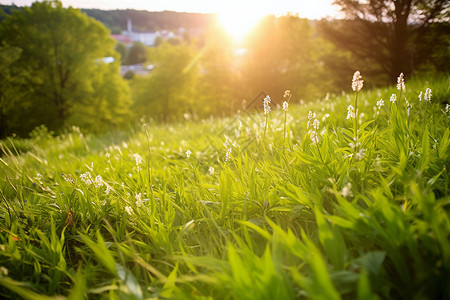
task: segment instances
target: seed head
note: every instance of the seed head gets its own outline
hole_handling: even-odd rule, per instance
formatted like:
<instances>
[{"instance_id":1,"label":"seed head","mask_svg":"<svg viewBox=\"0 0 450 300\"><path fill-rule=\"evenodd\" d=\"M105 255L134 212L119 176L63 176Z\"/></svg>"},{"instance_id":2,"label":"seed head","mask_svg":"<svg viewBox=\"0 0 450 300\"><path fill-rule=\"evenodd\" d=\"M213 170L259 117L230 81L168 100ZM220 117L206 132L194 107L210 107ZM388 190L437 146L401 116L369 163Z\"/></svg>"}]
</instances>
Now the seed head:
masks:
<instances>
[{"instance_id":1,"label":"seed head","mask_svg":"<svg viewBox=\"0 0 450 300\"><path fill-rule=\"evenodd\" d=\"M291 94L290 90L286 90L283 96L284 99L290 99L291 95Z\"/></svg>"},{"instance_id":2,"label":"seed head","mask_svg":"<svg viewBox=\"0 0 450 300\"><path fill-rule=\"evenodd\" d=\"M355 91L359 92L362 88L363 86L363 82L362 77L359 71L356 71L353 76L352 83L352 90Z\"/></svg>"}]
</instances>

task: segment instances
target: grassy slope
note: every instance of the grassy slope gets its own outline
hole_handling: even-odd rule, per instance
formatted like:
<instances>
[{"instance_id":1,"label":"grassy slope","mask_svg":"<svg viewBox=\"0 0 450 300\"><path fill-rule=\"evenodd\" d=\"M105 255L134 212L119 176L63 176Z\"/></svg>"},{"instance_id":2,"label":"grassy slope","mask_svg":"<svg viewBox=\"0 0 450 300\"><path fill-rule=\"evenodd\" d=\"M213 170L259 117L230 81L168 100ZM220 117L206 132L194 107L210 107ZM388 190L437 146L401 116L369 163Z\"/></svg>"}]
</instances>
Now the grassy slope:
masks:
<instances>
[{"instance_id":1,"label":"grassy slope","mask_svg":"<svg viewBox=\"0 0 450 300\"><path fill-rule=\"evenodd\" d=\"M29 141L21 141L21 145L31 150L19 155L8 154L1 158L0 181L0 297L39 299L37 295L63 295L71 299L120 297L128 299L168 298L181 299L273 299L318 298L322 299L435 298L449 297L450 246L449 187L449 118L442 103L447 102L450 94L448 78L441 78L428 81L407 82L407 89L395 106L389 103L390 94L398 92L395 88L362 92L358 96L360 145L353 146L354 123L346 118L348 105L353 103L355 94L332 96L317 103L290 106L288 113L289 137L283 150L284 112L274 108L269 116L269 128L264 135L260 115L242 116L240 122L232 119L203 122L186 122L166 127L147 125L122 135L97 138L80 134L76 129L59 138L52 138L42 132ZM308 110L315 111L320 122L319 143L313 146L306 128ZM419 93L429 86L433 91L432 102L418 101ZM381 97L386 103L378 113L373 107ZM225 138L222 129L232 124L226 132L231 146L224 147ZM408 119L405 96L413 106ZM225 163L227 147L232 149L231 158ZM186 150L193 151L189 159Z\"/></svg>"}]
</instances>

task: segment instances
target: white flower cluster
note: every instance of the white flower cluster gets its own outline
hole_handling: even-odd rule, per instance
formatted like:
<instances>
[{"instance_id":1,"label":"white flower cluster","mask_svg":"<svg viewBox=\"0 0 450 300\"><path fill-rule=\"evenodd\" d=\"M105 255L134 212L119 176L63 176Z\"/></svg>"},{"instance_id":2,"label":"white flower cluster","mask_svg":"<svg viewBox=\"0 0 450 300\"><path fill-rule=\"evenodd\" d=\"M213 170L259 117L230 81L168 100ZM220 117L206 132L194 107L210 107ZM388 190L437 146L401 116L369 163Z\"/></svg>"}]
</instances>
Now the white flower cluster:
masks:
<instances>
[{"instance_id":1,"label":"white flower cluster","mask_svg":"<svg viewBox=\"0 0 450 300\"><path fill-rule=\"evenodd\" d=\"M347 115L346 119L350 119L350 118L354 119L355 117L355 111L353 106L351 105L349 105L347 109Z\"/></svg>"},{"instance_id":2,"label":"white flower cluster","mask_svg":"<svg viewBox=\"0 0 450 300\"><path fill-rule=\"evenodd\" d=\"M270 105L271 101L271 99L269 95L268 95L264 98L263 102L264 108L264 114L267 115L268 115L271 109Z\"/></svg>"},{"instance_id":3,"label":"white flower cluster","mask_svg":"<svg viewBox=\"0 0 450 300\"><path fill-rule=\"evenodd\" d=\"M133 154L133 156L135 160L136 166L139 167L139 165L143 162L143 158L138 154L137 153Z\"/></svg>"},{"instance_id":4,"label":"white flower cluster","mask_svg":"<svg viewBox=\"0 0 450 300\"><path fill-rule=\"evenodd\" d=\"M341 192L342 196L345 197L353 197L352 188L352 186L350 182L345 186L344 186Z\"/></svg>"},{"instance_id":5,"label":"white flower cluster","mask_svg":"<svg viewBox=\"0 0 450 300\"><path fill-rule=\"evenodd\" d=\"M381 100L377 101L376 106L377 104L378 109L381 109L382 106L384 106L384 100L383 99L379 99Z\"/></svg>"},{"instance_id":6,"label":"white flower cluster","mask_svg":"<svg viewBox=\"0 0 450 300\"><path fill-rule=\"evenodd\" d=\"M282 109L287 112L288 108L288 102L286 101L284 101L282 105Z\"/></svg>"},{"instance_id":7,"label":"white flower cluster","mask_svg":"<svg viewBox=\"0 0 450 300\"><path fill-rule=\"evenodd\" d=\"M404 75L403 73L400 73L399 77L397 79L397 89L400 90L405 90Z\"/></svg>"},{"instance_id":8,"label":"white flower cluster","mask_svg":"<svg viewBox=\"0 0 450 300\"><path fill-rule=\"evenodd\" d=\"M355 91L359 92L363 87L363 82L362 77L359 71L356 71L353 76L352 83L352 90Z\"/></svg>"},{"instance_id":9,"label":"white flower cluster","mask_svg":"<svg viewBox=\"0 0 450 300\"><path fill-rule=\"evenodd\" d=\"M429 102L431 102L432 92L433 91L429 88L427 88L425 92L425 94L424 99Z\"/></svg>"},{"instance_id":10,"label":"white flower cluster","mask_svg":"<svg viewBox=\"0 0 450 300\"><path fill-rule=\"evenodd\" d=\"M310 111L309 110L308 117L307 127L308 129L311 125L312 127L312 129L308 132L310 136L311 142L312 140L313 145L315 145L319 143L319 136L317 132L319 130L320 126L320 121L316 118L316 114L314 112Z\"/></svg>"},{"instance_id":11,"label":"white flower cluster","mask_svg":"<svg viewBox=\"0 0 450 300\"><path fill-rule=\"evenodd\" d=\"M102 187L104 184L102 177L99 175L96 176L94 180L92 178L90 172L87 172L80 175L80 180L89 186L89 185L93 185L98 188L98 187Z\"/></svg>"},{"instance_id":12,"label":"white flower cluster","mask_svg":"<svg viewBox=\"0 0 450 300\"><path fill-rule=\"evenodd\" d=\"M396 94L392 94L390 98L390 102L392 102L394 104L397 100L397 95Z\"/></svg>"},{"instance_id":13,"label":"white flower cluster","mask_svg":"<svg viewBox=\"0 0 450 300\"><path fill-rule=\"evenodd\" d=\"M225 156L225 162L227 162L230 158L231 160L231 155L232 149L230 148L228 148Z\"/></svg>"}]
</instances>

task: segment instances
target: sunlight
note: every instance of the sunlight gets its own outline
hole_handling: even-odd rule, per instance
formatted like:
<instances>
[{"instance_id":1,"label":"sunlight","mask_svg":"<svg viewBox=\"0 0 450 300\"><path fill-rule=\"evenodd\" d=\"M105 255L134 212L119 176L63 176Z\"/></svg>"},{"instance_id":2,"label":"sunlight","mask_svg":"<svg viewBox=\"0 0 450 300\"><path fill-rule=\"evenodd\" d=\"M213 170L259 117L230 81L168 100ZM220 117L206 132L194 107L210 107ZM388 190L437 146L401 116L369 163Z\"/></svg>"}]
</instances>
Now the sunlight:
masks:
<instances>
[{"instance_id":1,"label":"sunlight","mask_svg":"<svg viewBox=\"0 0 450 300\"><path fill-rule=\"evenodd\" d=\"M259 11L246 10L240 9L228 9L218 13L219 19L221 25L233 38L236 42L240 43L243 39L255 26L258 22L260 20L263 18L264 14Z\"/></svg>"}]
</instances>

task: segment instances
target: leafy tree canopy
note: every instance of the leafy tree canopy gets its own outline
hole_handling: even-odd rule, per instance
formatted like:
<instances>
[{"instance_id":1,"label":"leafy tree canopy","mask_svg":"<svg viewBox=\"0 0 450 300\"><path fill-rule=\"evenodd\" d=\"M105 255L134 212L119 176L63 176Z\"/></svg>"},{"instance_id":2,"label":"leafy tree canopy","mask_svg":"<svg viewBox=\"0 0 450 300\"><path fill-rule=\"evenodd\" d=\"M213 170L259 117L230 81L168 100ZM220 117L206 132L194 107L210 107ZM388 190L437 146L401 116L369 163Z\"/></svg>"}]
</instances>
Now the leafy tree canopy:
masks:
<instances>
[{"instance_id":1,"label":"leafy tree canopy","mask_svg":"<svg viewBox=\"0 0 450 300\"><path fill-rule=\"evenodd\" d=\"M323 21L321 27L324 34L340 49L348 50L353 54L355 59L366 62L365 66L376 66L363 71L387 75L390 80L395 79L401 71L410 74L426 63L430 64L430 59L443 48L448 49L449 42L448 27L450 2L446 0L378 0L374 1L342 0L337 0L333 2L340 6L342 12L346 15L346 20L338 21Z\"/></svg>"},{"instance_id":2,"label":"leafy tree canopy","mask_svg":"<svg viewBox=\"0 0 450 300\"><path fill-rule=\"evenodd\" d=\"M0 94L2 101L8 103L4 113L7 133L27 134L35 127L43 124L51 130L58 131L68 125L82 125L98 130L125 121L129 98L128 87L119 75L119 56L114 50L115 42L109 36L109 32L102 24L73 8L63 8L60 1L36 2L30 7L15 11L0 23L0 42L9 48L20 49L20 53L15 61L11 62L8 67L8 80L15 84L2 84ZM106 57L112 58L107 61Z\"/></svg>"}]
</instances>

